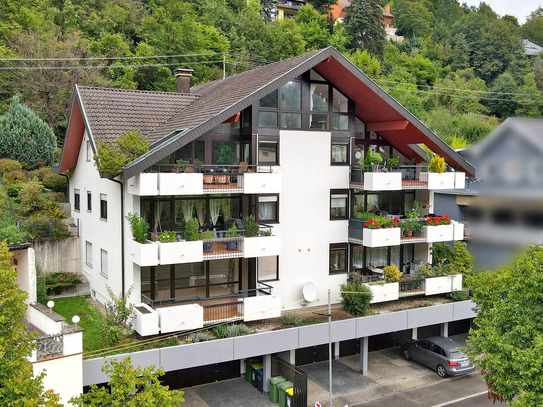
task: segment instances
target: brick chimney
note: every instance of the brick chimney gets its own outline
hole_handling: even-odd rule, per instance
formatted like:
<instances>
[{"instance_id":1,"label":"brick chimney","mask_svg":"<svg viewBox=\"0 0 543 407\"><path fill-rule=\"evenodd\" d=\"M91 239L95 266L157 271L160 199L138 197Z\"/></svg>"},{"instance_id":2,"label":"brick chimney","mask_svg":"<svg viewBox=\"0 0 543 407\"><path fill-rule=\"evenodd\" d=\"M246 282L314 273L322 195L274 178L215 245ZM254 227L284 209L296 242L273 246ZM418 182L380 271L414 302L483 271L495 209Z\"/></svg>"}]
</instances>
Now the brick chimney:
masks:
<instances>
[{"instance_id":1,"label":"brick chimney","mask_svg":"<svg viewBox=\"0 0 543 407\"><path fill-rule=\"evenodd\" d=\"M388 13L390 13L390 5L386 5L385 7L385 11Z\"/></svg>"},{"instance_id":2,"label":"brick chimney","mask_svg":"<svg viewBox=\"0 0 543 407\"><path fill-rule=\"evenodd\" d=\"M190 79L192 75L193 69L187 69L179 68L174 70L174 74L176 78L176 87L177 93L190 93L190 84L191 80Z\"/></svg>"}]
</instances>

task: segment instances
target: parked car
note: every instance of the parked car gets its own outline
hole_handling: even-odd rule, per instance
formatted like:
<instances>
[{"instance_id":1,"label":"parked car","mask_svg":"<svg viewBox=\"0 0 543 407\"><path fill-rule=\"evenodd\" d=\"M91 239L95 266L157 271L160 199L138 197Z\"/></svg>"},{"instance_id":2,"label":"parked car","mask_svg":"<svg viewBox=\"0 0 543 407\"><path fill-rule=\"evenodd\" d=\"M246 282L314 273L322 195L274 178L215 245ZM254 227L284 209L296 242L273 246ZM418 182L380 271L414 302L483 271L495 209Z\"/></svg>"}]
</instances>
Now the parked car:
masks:
<instances>
[{"instance_id":1,"label":"parked car","mask_svg":"<svg viewBox=\"0 0 543 407\"><path fill-rule=\"evenodd\" d=\"M454 376L472 373L475 368L472 362L465 354L457 349L463 345L447 337L432 337L427 339L413 341L405 343L401 347L402 356L407 360L413 360L427 366L436 371L439 377L444 378L448 376Z\"/></svg>"}]
</instances>

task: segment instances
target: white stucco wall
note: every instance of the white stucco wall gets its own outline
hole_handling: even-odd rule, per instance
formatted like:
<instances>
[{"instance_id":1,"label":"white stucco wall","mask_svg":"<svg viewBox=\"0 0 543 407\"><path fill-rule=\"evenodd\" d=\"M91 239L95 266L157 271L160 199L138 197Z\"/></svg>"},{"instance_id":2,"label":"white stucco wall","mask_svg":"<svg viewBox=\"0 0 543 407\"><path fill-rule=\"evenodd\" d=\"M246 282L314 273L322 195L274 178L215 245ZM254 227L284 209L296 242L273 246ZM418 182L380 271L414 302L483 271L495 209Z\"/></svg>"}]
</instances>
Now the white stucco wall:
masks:
<instances>
[{"instance_id":1,"label":"white stucco wall","mask_svg":"<svg viewBox=\"0 0 543 407\"><path fill-rule=\"evenodd\" d=\"M43 380L43 385L45 390L51 389L60 395L60 402L67 406L72 405L68 403L70 398L78 395L83 392L83 379L82 354L72 355L33 363L33 370L35 375L45 371L46 374Z\"/></svg>"},{"instance_id":2,"label":"white stucco wall","mask_svg":"<svg viewBox=\"0 0 543 407\"><path fill-rule=\"evenodd\" d=\"M28 296L25 302L29 304L32 302L36 302L36 280L35 257L34 249L28 248L29 249L20 250L12 252L13 256L10 263L16 267L17 275L16 281L21 289L28 293Z\"/></svg>"}]
</instances>

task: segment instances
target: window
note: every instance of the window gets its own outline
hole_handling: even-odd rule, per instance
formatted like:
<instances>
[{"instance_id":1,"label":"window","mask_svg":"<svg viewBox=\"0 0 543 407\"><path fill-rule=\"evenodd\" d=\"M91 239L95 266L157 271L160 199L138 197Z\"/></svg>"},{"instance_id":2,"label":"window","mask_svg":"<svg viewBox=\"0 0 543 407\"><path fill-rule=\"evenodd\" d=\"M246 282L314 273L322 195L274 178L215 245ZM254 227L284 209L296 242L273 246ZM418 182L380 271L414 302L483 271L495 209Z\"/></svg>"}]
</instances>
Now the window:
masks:
<instances>
[{"instance_id":1,"label":"window","mask_svg":"<svg viewBox=\"0 0 543 407\"><path fill-rule=\"evenodd\" d=\"M302 123L301 114L299 113L281 113L281 127L284 128L291 128L289 129L297 128L301 128L301 121Z\"/></svg>"},{"instance_id":2,"label":"window","mask_svg":"<svg viewBox=\"0 0 543 407\"><path fill-rule=\"evenodd\" d=\"M262 282L267 281L279 280L278 271L278 256L266 256L257 258L257 270L258 276L257 280Z\"/></svg>"},{"instance_id":3,"label":"window","mask_svg":"<svg viewBox=\"0 0 543 407\"><path fill-rule=\"evenodd\" d=\"M332 140L331 161L332 165L344 164L348 164L349 160L349 145L346 143L336 143Z\"/></svg>"},{"instance_id":4,"label":"window","mask_svg":"<svg viewBox=\"0 0 543 407\"><path fill-rule=\"evenodd\" d=\"M265 108L275 108L275 110L278 106L278 91L276 90L261 99L260 100L260 107Z\"/></svg>"},{"instance_id":5,"label":"window","mask_svg":"<svg viewBox=\"0 0 543 407\"><path fill-rule=\"evenodd\" d=\"M90 140L87 140L86 143L86 161L89 162L90 162L93 154L92 153L92 149Z\"/></svg>"},{"instance_id":6,"label":"window","mask_svg":"<svg viewBox=\"0 0 543 407\"><path fill-rule=\"evenodd\" d=\"M102 249L101 250L101 274L105 276L106 278L108 275L108 252Z\"/></svg>"},{"instance_id":7,"label":"window","mask_svg":"<svg viewBox=\"0 0 543 407\"><path fill-rule=\"evenodd\" d=\"M85 261L88 266L92 267L93 262L92 261L92 243L86 241L85 256Z\"/></svg>"},{"instance_id":8,"label":"window","mask_svg":"<svg viewBox=\"0 0 543 407\"><path fill-rule=\"evenodd\" d=\"M339 273L345 273L347 270L347 243L342 243L338 244L330 244L329 271L330 274Z\"/></svg>"},{"instance_id":9,"label":"window","mask_svg":"<svg viewBox=\"0 0 543 407\"><path fill-rule=\"evenodd\" d=\"M105 194L100 194L100 218L106 220L107 220L107 214L108 216L107 209L107 195Z\"/></svg>"},{"instance_id":10,"label":"window","mask_svg":"<svg viewBox=\"0 0 543 407\"><path fill-rule=\"evenodd\" d=\"M75 189L74 192L74 210L79 211L80 209L80 193L79 189Z\"/></svg>"},{"instance_id":11,"label":"window","mask_svg":"<svg viewBox=\"0 0 543 407\"><path fill-rule=\"evenodd\" d=\"M328 111L329 101L329 85L323 84L312 83L310 87L311 91L310 104L310 111Z\"/></svg>"},{"instance_id":12,"label":"window","mask_svg":"<svg viewBox=\"0 0 543 407\"><path fill-rule=\"evenodd\" d=\"M266 142L259 142L258 146L258 160L259 164L278 164L278 142L264 141Z\"/></svg>"},{"instance_id":13,"label":"window","mask_svg":"<svg viewBox=\"0 0 543 407\"><path fill-rule=\"evenodd\" d=\"M277 127L278 123L278 112L260 111L259 114L259 126L262 127Z\"/></svg>"},{"instance_id":14,"label":"window","mask_svg":"<svg viewBox=\"0 0 543 407\"><path fill-rule=\"evenodd\" d=\"M90 213L92 210L92 194L91 192L87 192L87 209Z\"/></svg>"},{"instance_id":15,"label":"window","mask_svg":"<svg viewBox=\"0 0 543 407\"><path fill-rule=\"evenodd\" d=\"M258 196L258 208L257 215L258 221L265 222L278 222L278 195L272 195L268 196Z\"/></svg>"},{"instance_id":16,"label":"window","mask_svg":"<svg viewBox=\"0 0 543 407\"><path fill-rule=\"evenodd\" d=\"M348 190L331 190L330 219L332 220L343 219L347 219Z\"/></svg>"},{"instance_id":17,"label":"window","mask_svg":"<svg viewBox=\"0 0 543 407\"><path fill-rule=\"evenodd\" d=\"M301 110L301 82L291 81L282 86L281 91L281 110Z\"/></svg>"},{"instance_id":18,"label":"window","mask_svg":"<svg viewBox=\"0 0 543 407\"><path fill-rule=\"evenodd\" d=\"M329 115L327 114L311 114L310 117L310 128L315 129L328 129L329 127L329 121L328 123Z\"/></svg>"}]
</instances>

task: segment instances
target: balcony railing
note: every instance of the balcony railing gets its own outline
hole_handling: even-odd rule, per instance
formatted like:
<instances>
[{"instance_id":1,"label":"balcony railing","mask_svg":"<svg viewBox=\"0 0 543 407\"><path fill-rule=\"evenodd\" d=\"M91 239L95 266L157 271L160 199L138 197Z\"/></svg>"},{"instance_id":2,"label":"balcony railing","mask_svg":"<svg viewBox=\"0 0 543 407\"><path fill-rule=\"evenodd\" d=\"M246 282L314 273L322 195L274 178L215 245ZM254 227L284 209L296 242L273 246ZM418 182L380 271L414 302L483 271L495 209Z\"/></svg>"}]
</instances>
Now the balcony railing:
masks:
<instances>
[{"instance_id":1,"label":"balcony railing","mask_svg":"<svg viewBox=\"0 0 543 407\"><path fill-rule=\"evenodd\" d=\"M63 356L63 335L61 332L60 334L44 336L35 339L36 344L37 356L37 360L45 359L50 357Z\"/></svg>"}]
</instances>

